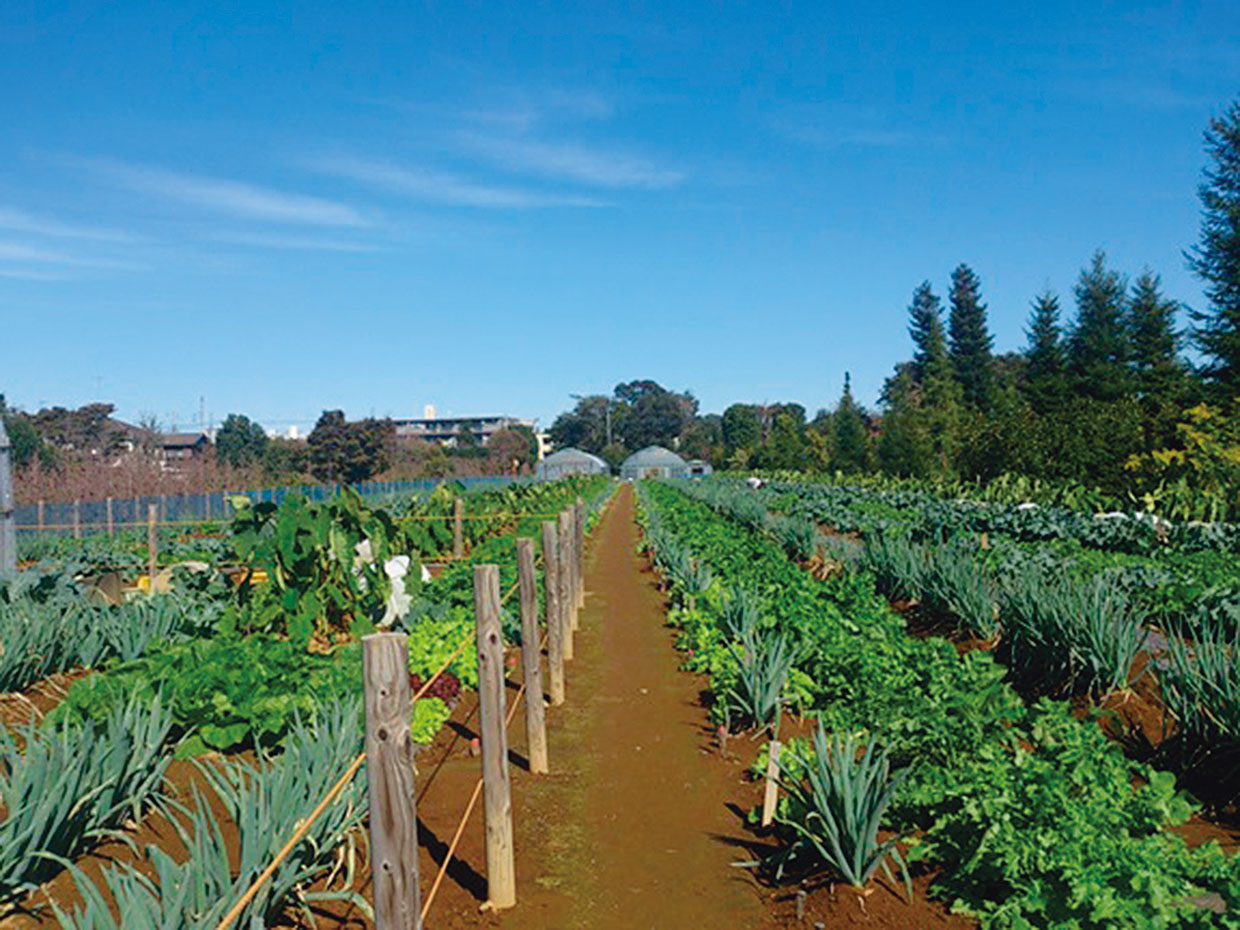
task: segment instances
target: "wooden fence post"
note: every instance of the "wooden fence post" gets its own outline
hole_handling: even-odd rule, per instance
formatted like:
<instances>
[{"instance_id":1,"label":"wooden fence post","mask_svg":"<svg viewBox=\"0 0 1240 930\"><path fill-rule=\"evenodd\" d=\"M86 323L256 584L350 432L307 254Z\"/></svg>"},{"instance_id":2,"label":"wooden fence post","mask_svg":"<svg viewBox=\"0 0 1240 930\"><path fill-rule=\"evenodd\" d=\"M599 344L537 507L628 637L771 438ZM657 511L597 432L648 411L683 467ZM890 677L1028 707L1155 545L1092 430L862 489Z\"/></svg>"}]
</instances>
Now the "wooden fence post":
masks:
<instances>
[{"instance_id":1,"label":"wooden fence post","mask_svg":"<svg viewBox=\"0 0 1240 930\"><path fill-rule=\"evenodd\" d=\"M525 689L526 717L530 770L534 774L548 773L548 751L545 721L544 693L542 683L536 579L534 561L533 539L519 537L516 542L518 562L522 627L522 654Z\"/></svg>"},{"instance_id":2,"label":"wooden fence post","mask_svg":"<svg viewBox=\"0 0 1240 930\"><path fill-rule=\"evenodd\" d=\"M71 514L73 538L80 539L82 534L81 525L81 503L79 499L75 499L72 503L72 509Z\"/></svg>"},{"instance_id":3,"label":"wooden fence post","mask_svg":"<svg viewBox=\"0 0 1240 930\"><path fill-rule=\"evenodd\" d=\"M45 502L41 499L37 501L37 525L40 538L42 537L45 526Z\"/></svg>"},{"instance_id":4,"label":"wooden fence post","mask_svg":"<svg viewBox=\"0 0 1240 930\"><path fill-rule=\"evenodd\" d=\"M573 618L574 610L572 540L572 521L566 509L559 514L557 537L559 545L559 600L563 658L567 661L574 659Z\"/></svg>"},{"instance_id":5,"label":"wooden fence post","mask_svg":"<svg viewBox=\"0 0 1240 930\"><path fill-rule=\"evenodd\" d=\"M568 523L568 530L570 542L568 559L570 563L571 572L572 594L569 602L570 606L571 628L575 633L579 628L579 602L581 583L577 553L578 545L577 526L573 508L571 506L566 512Z\"/></svg>"},{"instance_id":6,"label":"wooden fence post","mask_svg":"<svg viewBox=\"0 0 1240 930\"><path fill-rule=\"evenodd\" d=\"M516 904L515 875L510 780L508 771L503 643L500 621L499 571L496 565L475 565L474 584L480 708L480 717L488 894L488 903L492 909L508 908Z\"/></svg>"},{"instance_id":7,"label":"wooden fence post","mask_svg":"<svg viewBox=\"0 0 1240 930\"><path fill-rule=\"evenodd\" d=\"M577 605L579 609L584 607L585 599L584 574L585 568L585 504L582 497L578 495L574 509L574 538L576 549L576 556L578 595Z\"/></svg>"},{"instance_id":8,"label":"wooden fence post","mask_svg":"<svg viewBox=\"0 0 1240 930\"><path fill-rule=\"evenodd\" d=\"M12 480L11 453L11 443L4 426L2 417L0 419L0 578L11 578L16 576L16 556L17 550L14 496Z\"/></svg>"},{"instance_id":9,"label":"wooden fence post","mask_svg":"<svg viewBox=\"0 0 1240 930\"><path fill-rule=\"evenodd\" d=\"M772 740L768 747L768 759L763 806L761 818L761 825L765 827L770 825L773 819L778 799L778 792L779 760L781 753L781 743L777 740Z\"/></svg>"},{"instance_id":10,"label":"wooden fence post","mask_svg":"<svg viewBox=\"0 0 1240 930\"><path fill-rule=\"evenodd\" d=\"M154 596L156 585L156 572L158 545L157 525L158 521L158 504L150 503L147 508L148 536L148 565L149 595Z\"/></svg>"},{"instance_id":11,"label":"wooden fence post","mask_svg":"<svg viewBox=\"0 0 1240 930\"><path fill-rule=\"evenodd\" d=\"M454 558L458 559L462 558L464 554L463 533L463 502L462 498L458 497L454 500L454 525L453 550Z\"/></svg>"},{"instance_id":12,"label":"wooden fence post","mask_svg":"<svg viewBox=\"0 0 1240 930\"><path fill-rule=\"evenodd\" d=\"M105 499L105 518L107 535L110 539L114 534L114 521L113 498L110 496Z\"/></svg>"},{"instance_id":13,"label":"wooden fence post","mask_svg":"<svg viewBox=\"0 0 1240 930\"><path fill-rule=\"evenodd\" d=\"M559 560L556 522L545 521L541 525L544 565L545 619L546 623L550 697L552 705L559 706L565 702L565 687L563 661L563 631L559 591Z\"/></svg>"},{"instance_id":14,"label":"wooden fence post","mask_svg":"<svg viewBox=\"0 0 1240 930\"><path fill-rule=\"evenodd\" d=\"M370 808L369 820L375 925L378 930L402 930L421 927L413 751L409 730L411 717L407 635L387 632L363 636L363 664L366 766Z\"/></svg>"}]
</instances>

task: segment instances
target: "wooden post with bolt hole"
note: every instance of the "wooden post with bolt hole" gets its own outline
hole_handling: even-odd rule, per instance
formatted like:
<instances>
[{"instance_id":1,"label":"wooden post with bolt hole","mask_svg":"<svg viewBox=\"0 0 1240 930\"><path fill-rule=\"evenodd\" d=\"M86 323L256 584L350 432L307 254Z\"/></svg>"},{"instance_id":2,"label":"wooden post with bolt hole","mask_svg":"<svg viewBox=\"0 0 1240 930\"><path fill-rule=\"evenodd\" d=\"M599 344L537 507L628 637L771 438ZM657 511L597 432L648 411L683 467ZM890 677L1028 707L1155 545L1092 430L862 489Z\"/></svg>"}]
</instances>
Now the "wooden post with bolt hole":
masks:
<instances>
[{"instance_id":1,"label":"wooden post with bolt hole","mask_svg":"<svg viewBox=\"0 0 1240 930\"><path fill-rule=\"evenodd\" d=\"M584 608L585 604L585 502L578 496L577 506L573 507L573 540L577 545L577 608Z\"/></svg>"},{"instance_id":2,"label":"wooden post with bolt hole","mask_svg":"<svg viewBox=\"0 0 1240 930\"><path fill-rule=\"evenodd\" d=\"M565 699L563 636L559 590L559 558L556 522L544 521L541 525L544 566L545 619L547 634L549 685L551 703L556 706L563 704Z\"/></svg>"},{"instance_id":3,"label":"wooden post with bolt hole","mask_svg":"<svg viewBox=\"0 0 1240 930\"><path fill-rule=\"evenodd\" d=\"M570 555L572 590L572 597L570 602L571 614L571 627L574 632L578 630L580 625L580 620L579 616L581 583L578 554L579 548L579 540L577 532L577 524L574 509L570 507L567 511L570 540Z\"/></svg>"},{"instance_id":4,"label":"wooden post with bolt hole","mask_svg":"<svg viewBox=\"0 0 1240 930\"><path fill-rule=\"evenodd\" d=\"M516 902L511 796L506 728L506 704L503 642L500 621L499 571L496 565L477 565L474 569L474 585L480 709L480 717L488 897L487 903L492 910L512 907Z\"/></svg>"},{"instance_id":5,"label":"wooden post with bolt hole","mask_svg":"<svg viewBox=\"0 0 1240 930\"><path fill-rule=\"evenodd\" d=\"M568 511L562 511L559 515L557 537L559 544L559 593L563 656L566 661L574 659L573 620L573 570L571 520Z\"/></svg>"},{"instance_id":6,"label":"wooden post with bolt hole","mask_svg":"<svg viewBox=\"0 0 1240 930\"><path fill-rule=\"evenodd\" d=\"M402 930L421 926L413 751L410 729L412 710L406 634L386 632L362 637L366 764L370 811L369 820L375 927L379 930Z\"/></svg>"},{"instance_id":7,"label":"wooden post with bolt hole","mask_svg":"<svg viewBox=\"0 0 1240 930\"><path fill-rule=\"evenodd\" d=\"M156 571L158 547L157 525L158 519L158 505L151 502L148 506L148 575L149 586L148 591L149 595L154 596L156 587Z\"/></svg>"},{"instance_id":8,"label":"wooden post with bolt hole","mask_svg":"<svg viewBox=\"0 0 1240 930\"><path fill-rule=\"evenodd\" d=\"M534 563L533 539L519 538L516 542L518 561L522 631L522 657L525 688L526 719L530 769L532 774L544 774L548 772L548 752L545 722L544 694L542 684L537 587Z\"/></svg>"},{"instance_id":9,"label":"wooden post with bolt hole","mask_svg":"<svg viewBox=\"0 0 1240 930\"><path fill-rule=\"evenodd\" d=\"M768 747L768 761L766 771L765 791L761 819L761 825L765 827L771 825L775 813L778 799L778 790L779 760L781 753L781 742L772 739Z\"/></svg>"},{"instance_id":10,"label":"wooden post with bolt hole","mask_svg":"<svg viewBox=\"0 0 1240 930\"><path fill-rule=\"evenodd\" d=\"M462 558L464 554L463 531L463 511L464 507L462 498L457 497L454 502L453 554L456 559Z\"/></svg>"}]
</instances>

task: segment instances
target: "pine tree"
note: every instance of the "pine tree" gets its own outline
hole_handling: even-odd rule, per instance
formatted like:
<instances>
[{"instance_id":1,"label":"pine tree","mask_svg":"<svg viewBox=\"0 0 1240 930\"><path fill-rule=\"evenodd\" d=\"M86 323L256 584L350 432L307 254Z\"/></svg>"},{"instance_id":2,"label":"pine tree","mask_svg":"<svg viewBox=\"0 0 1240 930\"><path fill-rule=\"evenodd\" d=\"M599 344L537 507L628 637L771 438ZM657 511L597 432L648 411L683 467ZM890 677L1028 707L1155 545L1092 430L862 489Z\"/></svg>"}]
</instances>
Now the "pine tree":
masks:
<instances>
[{"instance_id":1,"label":"pine tree","mask_svg":"<svg viewBox=\"0 0 1240 930\"><path fill-rule=\"evenodd\" d=\"M844 390L833 417L835 432L835 439L832 460L833 467L844 472L860 472L866 469L869 458L869 437L864 413L856 403L851 392L850 374L846 372Z\"/></svg>"},{"instance_id":2,"label":"pine tree","mask_svg":"<svg viewBox=\"0 0 1240 930\"><path fill-rule=\"evenodd\" d=\"M1205 372L1227 400L1240 395L1240 102L1234 102L1223 116L1212 119L1205 135L1205 148L1214 165L1205 171L1205 179L1198 191L1202 211L1200 243L1186 255L1190 269L1206 282L1206 293L1212 309L1192 313L1194 342L1208 359Z\"/></svg>"},{"instance_id":3,"label":"pine tree","mask_svg":"<svg viewBox=\"0 0 1240 930\"><path fill-rule=\"evenodd\" d=\"M979 277L963 262L952 273L949 322L950 354L955 376L960 385L964 404L969 409L987 411L993 407L992 338L987 329L986 306L981 300Z\"/></svg>"},{"instance_id":4,"label":"pine tree","mask_svg":"<svg viewBox=\"0 0 1240 930\"><path fill-rule=\"evenodd\" d=\"M1169 445L1174 440L1176 419L1185 403L1186 370L1178 356L1179 335L1174 328L1174 318L1180 304L1163 296L1158 276L1147 270L1136 279L1128 305L1128 324L1133 376L1137 398L1141 408L1147 451Z\"/></svg>"},{"instance_id":5,"label":"pine tree","mask_svg":"<svg viewBox=\"0 0 1240 930\"><path fill-rule=\"evenodd\" d=\"M1048 289L1034 299L1026 333L1028 344L1025 354L1027 361L1022 386L1030 405L1037 414L1044 415L1058 411L1066 399L1067 391L1063 342L1059 322L1059 300Z\"/></svg>"},{"instance_id":6,"label":"pine tree","mask_svg":"<svg viewBox=\"0 0 1240 930\"><path fill-rule=\"evenodd\" d=\"M1128 323L1132 365L1138 396L1142 398L1163 396L1181 378L1182 368L1177 355L1178 335L1174 327L1174 316L1179 307L1178 303L1163 296L1160 291L1161 282L1158 276L1147 270L1136 279L1128 306Z\"/></svg>"},{"instance_id":7,"label":"pine tree","mask_svg":"<svg viewBox=\"0 0 1240 930\"><path fill-rule=\"evenodd\" d=\"M1074 289L1078 310L1077 320L1068 340L1068 368L1074 388L1079 394L1105 401L1114 401L1125 397L1131 388L1128 367L1129 350L1124 308L1127 285L1121 274L1107 269L1105 253L1100 249L1094 254L1089 268L1083 270Z\"/></svg>"},{"instance_id":8,"label":"pine tree","mask_svg":"<svg viewBox=\"0 0 1240 930\"><path fill-rule=\"evenodd\" d=\"M928 473L933 462L932 444L921 408L921 388L912 378L911 366L902 363L896 367L896 372L886 383L883 396L885 408L877 449L878 462L885 473L905 477L923 477Z\"/></svg>"},{"instance_id":9,"label":"pine tree","mask_svg":"<svg viewBox=\"0 0 1240 930\"><path fill-rule=\"evenodd\" d=\"M921 391L920 420L928 435L932 458L931 469L942 474L954 473L959 438L962 402L960 386L956 380L943 329L940 302L933 293L929 282L924 282L915 290L910 308L910 333L915 343L915 354L909 372Z\"/></svg>"},{"instance_id":10,"label":"pine tree","mask_svg":"<svg viewBox=\"0 0 1240 930\"><path fill-rule=\"evenodd\" d=\"M948 356L941 315L941 306L938 298L933 294L930 283L926 281L915 289L909 311L910 322L909 329L915 347L912 375L917 382L923 382L930 367Z\"/></svg>"}]
</instances>

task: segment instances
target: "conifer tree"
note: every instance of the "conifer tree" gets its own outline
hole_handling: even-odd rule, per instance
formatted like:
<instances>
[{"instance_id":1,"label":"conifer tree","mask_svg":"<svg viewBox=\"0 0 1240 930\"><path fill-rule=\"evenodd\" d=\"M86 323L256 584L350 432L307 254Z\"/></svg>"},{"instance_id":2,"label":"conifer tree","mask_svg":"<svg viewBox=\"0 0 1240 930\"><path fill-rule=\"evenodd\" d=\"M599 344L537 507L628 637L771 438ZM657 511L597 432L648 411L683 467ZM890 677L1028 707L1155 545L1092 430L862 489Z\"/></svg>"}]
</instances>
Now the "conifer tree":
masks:
<instances>
[{"instance_id":1,"label":"conifer tree","mask_svg":"<svg viewBox=\"0 0 1240 930\"><path fill-rule=\"evenodd\" d=\"M1058 411L1065 401L1067 392L1064 351L1059 320L1059 302L1057 297L1047 289L1034 299L1026 333L1028 343L1025 354L1027 360L1022 387L1030 405L1037 414L1045 415Z\"/></svg>"},{"instance_id":2,"label":"conifer tree","mask_svg":"<svg viewBox=\"0 0 1240 930\"><path fill-rule=\"evenodd\" d=\"M920 403L922 389L913 379L910 364L899 364L896 373L885 385L883 397L886 409L882 420L882 428L877 447L877 456L882 470L886 473L903 477L921 477L927 474L933 460L932 446Z\"/></svg>"},{"instance_id":3,"label":"conifer tree","mask_svg":"<svg viewBox=\"0 0 1240 930\"><path fill-rule=\"evenodd\" d=\"M1068 368L1073 387L1079 394L1105 401L1113 401L1123 399L1130 391L1128 334L1125 324L1125 293L1128 285L1121 275L1106 268L1106 255L1099 249L1094 255L1088 268L1082 270L1074 291L1077 300L1078 318L1068 338Z\"/></svg>"},{"instance_id":4,"label":"conifer tree","mask_svg":"<svg viewBox=\"0 0 1240 930\"><path fill-rule=\"evenodd\" d=\"M952 272L951 281L949 326L950 354L955 376L961 387L962 398L966 407L973 410L989 411L993 405L992 338L987 329L986 306L981 300L979 277L963 262Z\"/></svg>"},{"instance_id":5,"label":"conifer tree","mask_svg":"<svg viewBox=\"0 0 1240 930\"><path fill-rule=\"evenodd\" d=\"M1209 310L1192 313L1194 342L1207 358L1205 372L1227 400L1240 395L1240 102L1234 102L1221 117L1213 118L1205 135L1205 148L1212 162L1198 191L1202 209L1200 243L1186 255L1189 266L1206 284L1206 295L1211 305Z\"/></svg>"},{"instance_id":6,"label":"conifer tree","mask_svg":"<svg viewBox=\"0 0 1240 930\"><path fill-rule=\"evenodd\" d=\"M832 460L833 467L844 472L860 472L866 469L869 459L869 436L864 413L856 403L851 392L850 374L846 371L844 389L840 400L832 419L835 427L835 438Z\"/></svg>"},{"instance_id":7,"label":"conifer tree","mask_svg":"<svg viewBox=\"0 0 1240 930\"><path fill-rule=\"evenodd\" d=\"M1147 270L1135 280L1128 306L1128 322L1133 380L1142 415L1146 451L1171 445L1176 437L1175 424L1186 402L1186 369L1178 356L1179 334L1175 331L1174 316L1180 305L1161 294L1159 277Z\"/></svg>"},{"instance_id":8,"label":"conifer tree","mask_svg":"<svg viewBox=\"0 0 1240 930\"><path fill-rule=\"evenodd\" d=\"M1132 367L1138 396L1142 398L1161 398L1174 390L1182 376L1182 367L1177 355L1178 335L1174 327L1174 316L1179 307L1178 303L1163 296L1160 289L1160 277L1147 270L1135 280L1128 306L1128 324Z\"/></svg>"},{"instance_id":9,"label":"conifer tree","mask_svg":"<svg viewBox=\"0 0 1240 930\"><path fill-rule=\"evenodd\" d=\"M938 297L934 294L927 280L915 289L909 311L910 322L909 331L915 346L912 375L917 382L923 382L929 369L948 357L941 314L941 307Z\"/></svg>"}]
</instances>

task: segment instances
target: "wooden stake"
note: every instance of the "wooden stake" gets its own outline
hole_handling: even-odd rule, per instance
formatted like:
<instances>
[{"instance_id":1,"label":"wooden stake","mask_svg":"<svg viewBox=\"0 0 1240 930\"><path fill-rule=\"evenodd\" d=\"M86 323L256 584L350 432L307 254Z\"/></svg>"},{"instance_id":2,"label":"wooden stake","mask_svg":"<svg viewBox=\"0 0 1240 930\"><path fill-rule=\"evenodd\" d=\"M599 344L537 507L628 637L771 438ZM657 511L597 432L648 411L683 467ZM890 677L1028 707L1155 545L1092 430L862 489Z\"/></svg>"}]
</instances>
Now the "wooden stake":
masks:
<instances>
[{"instance_id":1,"label":"wooden stake","mask_svg":"<svg viewBox=\"0 0 1240 930\"><path fill-rule=\"evenodd\" d=\"M548 772L548 751L545 721L544 695L542 683L536 578L534 564L533 539L519 538L516 542L518 562L522 627L522 656L525 688L526 719L530 769L532 774L544 774Z\"/></svg>"},{"instance_id":2,"label":"wooden stake","mask_svg":"<svg viewBox=\"0 0 1240 930\"><path fill-rule=\"evenodd\" d=\"M41 499L37 501L37 524L40 537L42 536L45 525L45 514L44 510L45 506L45 502Z\"/></svg>"},{"instance_id":3,"label":"wooden stake","mask_svg":"<svg viewBox=\"0 0 1240 930\"><path fill-rule=\"evenodd\" d=\"M560 618L563 646L563 656L566 661L574 659L573 620L573 593L572 522L568 511L562 511L559 515L557 538L559 542L559 586Z\"/></svg>"},{"instance_id":4,"label":"wooden stake","mask_svg":"<svg viewBox=\"0 0 1240 930\"><path fill-rule=\"evenodd\" d=\"M113 498L109 496L105 501L105 514L107 534L110 539L114 534L114 521Z\"/></svg>"},{"instance_id":5,"label":"wooden stake","mask_svg":"<svg viewBox=\"0 0 1240 930\"><path fill-rule=\"evenodd\" d=\"M149 587L148 592L150 596L154 596L156 584L156 571L158 547L157 527L158 515L158 504L150 503L147 508L148 512L148 573Z\"/></svg>"},{"instance_id":6,"label":"wooden stake","mask_svg":"<svg viewBox=\"0 0 1240 930\"><path fill-rule=\"evenodd\" d=\"M585 599L584 574L585 568L585 504L582 497L578 495L574 509L574 539L576 550L577 584L577 604L578 608L584 607Z\"/></svg>"},{"instance_id":7,"label":"wooden stake","mask_svg":"<svg viewBox=\"0 0 1240 930\"><path fill-rule=\"evenodd\" d=\"M559 567L557 530L555 521L544 521L541 525L544 566L544 580L549 680L551 703L555 706L563 705L565 698L563 635L559 589Z\"/></svg>"},{"instance_id":8,"label":"wooden stake","mask_svg":"<svg viewBox=\"0 0 1240 930\"><path fill-rule=\"evenodd\" d=\"M3 418L0 418L0 578L16 577L17 544L14 493L12 474L11 443L4 426Z\"/></svg>"},{"instance_id":9,"label":"wooden stake","mask_svg":"<svg viewBox=\"0 0 1240 930\"><path fill-rule=\"evenodd\" d=\"M458 559L462 558L464 554L463 533L463 502L462 498L458 497L454 500L454 526L453 549L454 558Z\"/></svg>"},{"instance_id":10,"label":"wooden stake","mask_svg":"<svg viewBox=\"0 0 1240 930\"><path fill-rule=\"evenodd\" d=\"M82 534L81 529L81 503L79 499L75 499L72 504L71 516L73 532L73 538L80 539Z\"/></svg>"},{"instance_id":11,"label":"wooden stake","mask_svg":"<svg viewBox=\"0 0 1240 930\"><path fill-rule=\"evenodd\" d=\"M413 752L409 729L412 712L409 679L407 635L387 632L363 636L363 665L366 766L370 806L369 820L375 923L377 930L401 930L421 927Z\"/></svg>"},{"instance_id":12,"label":"wooden stake","mask_svg":"<svg viewBox=\"0 0 1240 930\"><path fill-rule=\"evenodd\" d=\"M769 744L763 807L761 819L761 825L765 827L771 825L775 813L778 799L778 790L779 760L781 752L781 743L773 739Z\"/></svg>"},{"instance_id":13,"label":"wooden stake","mask_svg":"<svg viewBox=\"0 0 1240 930\"><path fill-rule=\"evenodd\" d=\"M493 910L511 907L516 903L515 876L510 779L508 773L503 642L500 623L499 567L492 565L477 565L474 569L474 590L477 630L476 637L478 664L482 761L488 893L488 904Z\"/></svg>"}]
</instances>

